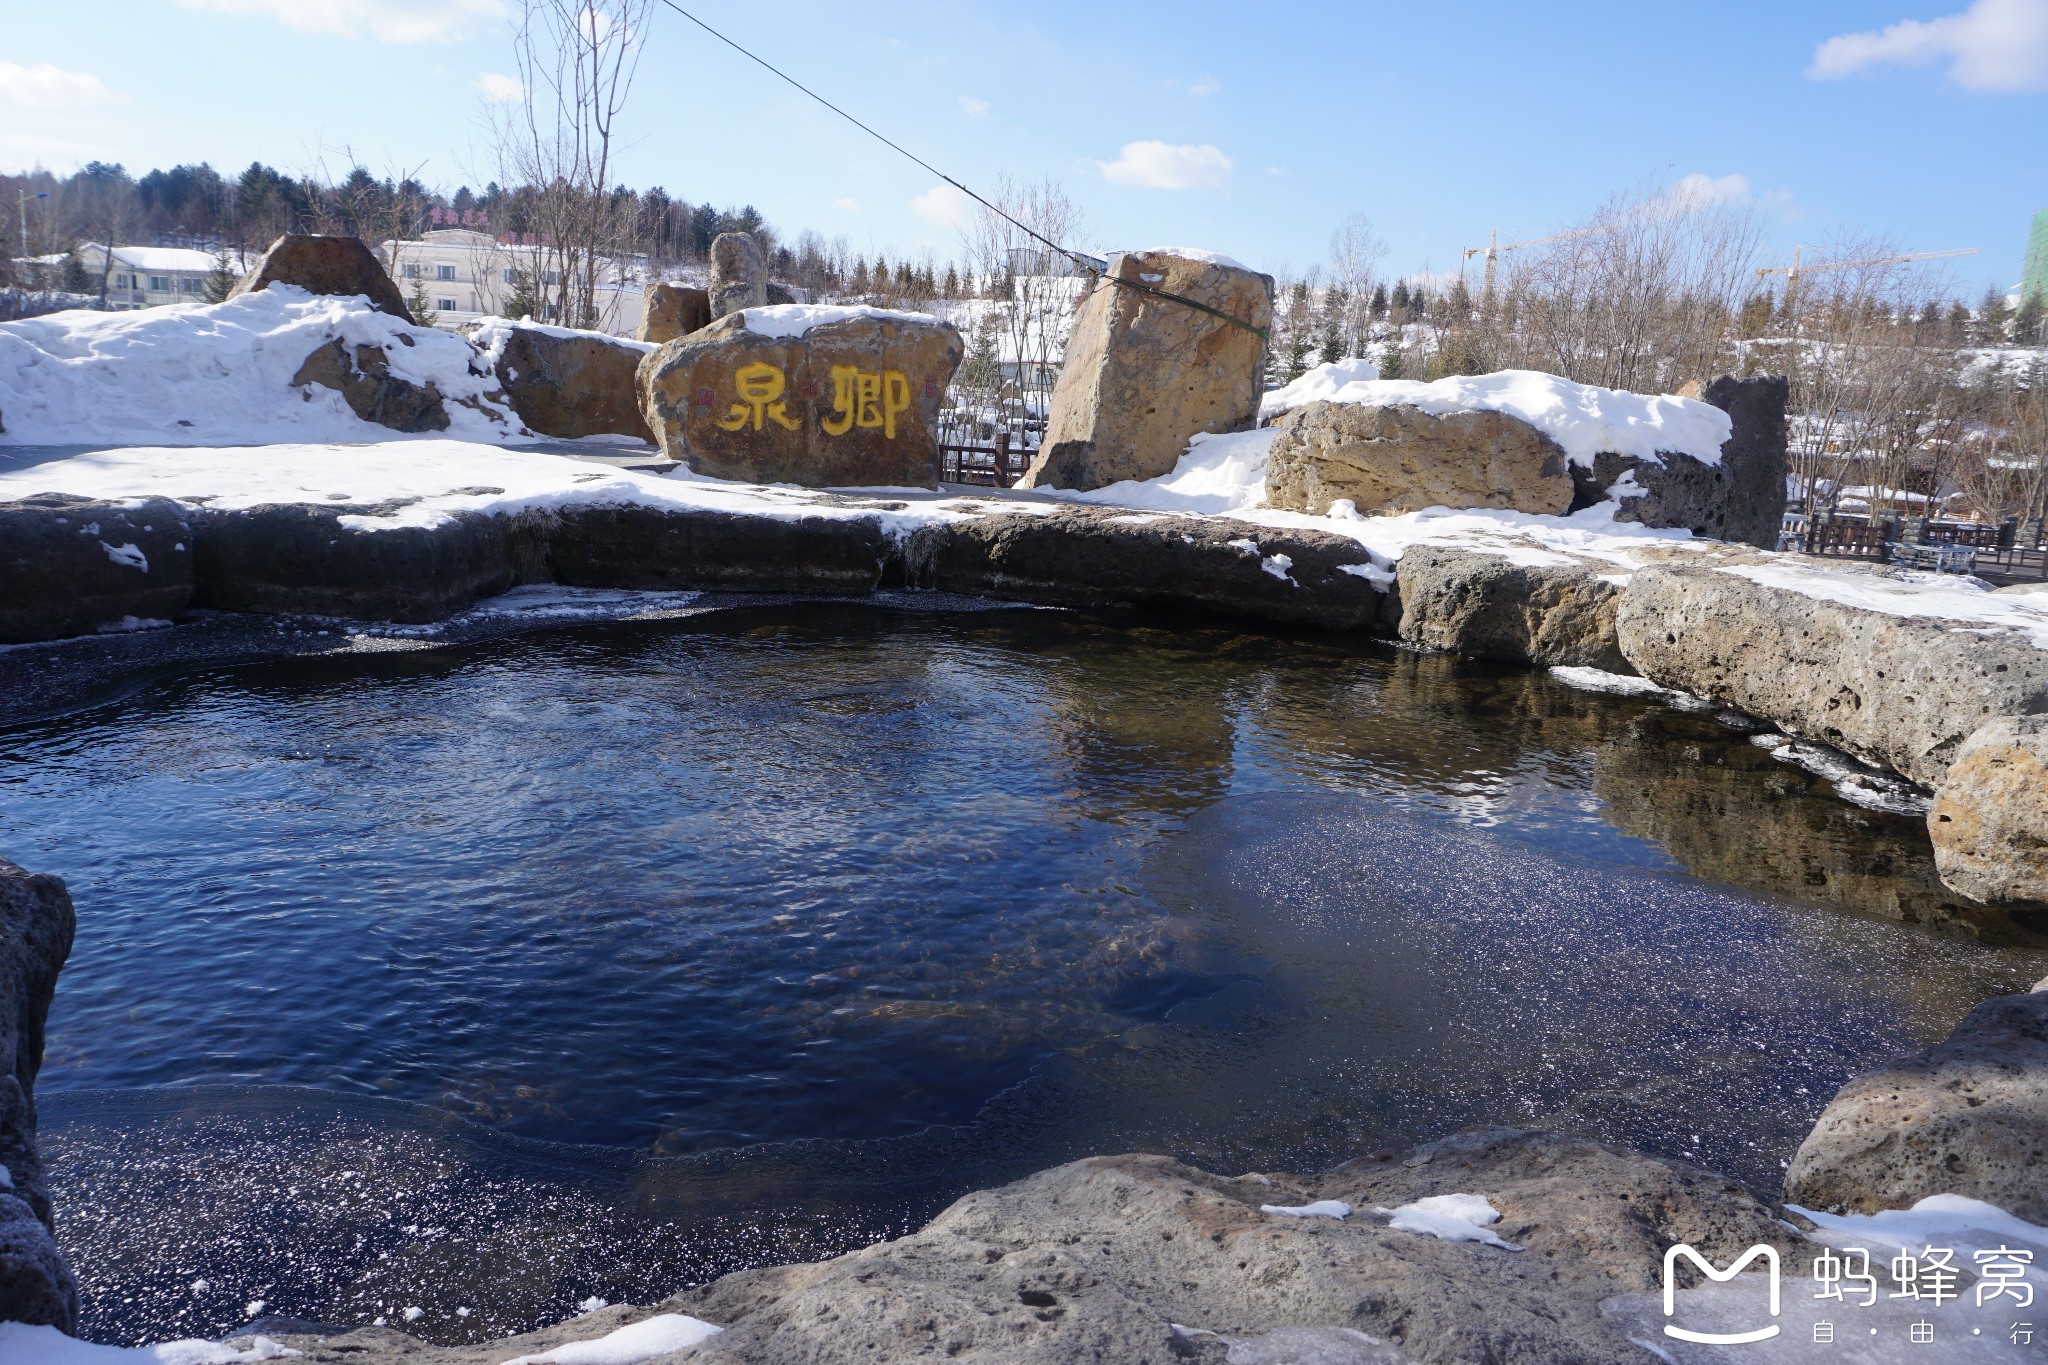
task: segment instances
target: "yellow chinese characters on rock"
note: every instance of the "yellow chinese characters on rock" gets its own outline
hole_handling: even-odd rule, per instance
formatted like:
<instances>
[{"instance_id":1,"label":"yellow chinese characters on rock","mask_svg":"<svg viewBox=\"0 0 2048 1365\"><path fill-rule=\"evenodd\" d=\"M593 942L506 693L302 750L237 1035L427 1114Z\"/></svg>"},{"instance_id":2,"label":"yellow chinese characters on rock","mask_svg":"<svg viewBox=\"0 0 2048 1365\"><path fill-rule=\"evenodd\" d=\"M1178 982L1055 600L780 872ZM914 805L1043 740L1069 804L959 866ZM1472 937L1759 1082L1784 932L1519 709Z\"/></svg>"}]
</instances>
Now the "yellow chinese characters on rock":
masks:
<instances>
[{"instance_id":1,"label":"yellow chinese characters on rock","mask_svg":"<svg viewBox=\"0 0 2048 1365\"><path fill-rule=\"evenodd\" d=\"M862 371L853 366L834 366L831 370L834 394L834 414L821 422L822 429L831 436L843 436L856 427L866 429L881 428L885 439L895 439L897 416L911 406L911 388L906 374L900 370Z\"/></svg>"},{"instance_id":2,"label":"yellow chinese characters on rock","mask_svg":"<svg viewBox=\"0 0 2048 1365\"><path fill-rule=\"evenodd\" d=\"M738 368L734 374L734 384L742 400L731 405L727 416L715 424L725 431L737 431L749 425L755 430L763 429L764 417L791 431L800 430L801 422L788 416L783 398L787 381L782 371L774 366L758 362Z\"/></svg>"}]
</instances>

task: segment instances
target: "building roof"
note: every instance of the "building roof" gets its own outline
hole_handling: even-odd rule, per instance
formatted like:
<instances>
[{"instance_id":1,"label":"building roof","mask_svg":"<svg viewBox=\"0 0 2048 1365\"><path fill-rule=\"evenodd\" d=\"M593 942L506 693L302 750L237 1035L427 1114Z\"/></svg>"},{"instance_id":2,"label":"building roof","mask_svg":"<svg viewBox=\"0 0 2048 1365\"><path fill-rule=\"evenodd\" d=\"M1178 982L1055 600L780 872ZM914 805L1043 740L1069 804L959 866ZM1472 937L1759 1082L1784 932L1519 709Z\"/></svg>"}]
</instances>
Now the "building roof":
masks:
<instances>
[{"instance_id":1,"label":"building roof","mask_svg":"<svg viewBox=\"0 0 2048 1365\"><path fill-rule=\"evenodd\" d=\"M212 253L196 249L146 246L118 246L112 251L116 261L134 270L146 271L206 273L216 268L216 256ZM232 273L241 274L242 267L230 256L229 268ZM83 243L81 249L100 249L99 243Z\"/></svg>"}]
</instances>

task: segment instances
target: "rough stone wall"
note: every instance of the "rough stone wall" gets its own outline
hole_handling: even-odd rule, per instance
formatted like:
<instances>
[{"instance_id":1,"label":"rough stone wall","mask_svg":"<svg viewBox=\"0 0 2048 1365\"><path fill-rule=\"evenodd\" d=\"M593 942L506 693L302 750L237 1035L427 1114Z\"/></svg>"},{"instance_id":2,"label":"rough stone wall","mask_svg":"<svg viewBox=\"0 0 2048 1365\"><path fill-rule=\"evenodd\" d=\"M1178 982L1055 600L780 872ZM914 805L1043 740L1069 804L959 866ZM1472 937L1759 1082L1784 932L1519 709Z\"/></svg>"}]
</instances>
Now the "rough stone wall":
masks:
<instances>
[{"instance_id":1,"label":"rough stone wall","mask_svg":"<svg viewBox=\"0 0 2048 1365\"><path fill-rule=\"evenodd\" d=\"M37 1143L34 1085L43 1059L45 1027L58 976L72 946L76 919L64 884L55 877L31 874L0 857L0 1163L9 1178L0 1184L0 1320L54 1326L67 1333L76 1331L79 1306L77 1285L53 1238L52 1210Z\"/></svg>"}]
</instances>

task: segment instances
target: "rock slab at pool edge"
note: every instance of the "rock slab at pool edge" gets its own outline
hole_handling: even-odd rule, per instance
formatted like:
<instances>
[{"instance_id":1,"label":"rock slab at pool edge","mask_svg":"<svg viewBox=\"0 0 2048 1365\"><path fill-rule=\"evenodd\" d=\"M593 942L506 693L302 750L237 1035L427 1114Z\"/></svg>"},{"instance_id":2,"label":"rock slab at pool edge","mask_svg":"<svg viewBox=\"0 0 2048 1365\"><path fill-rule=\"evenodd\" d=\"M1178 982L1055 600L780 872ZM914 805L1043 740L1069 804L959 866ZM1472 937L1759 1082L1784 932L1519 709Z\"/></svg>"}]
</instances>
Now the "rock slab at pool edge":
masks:
<instances>
[{"instance_id":1,"label":"rock slab at pool edge","mask_svg":"<svg viewBox=\"0 0 2048 1365\"><path fill-rule=\"evenodd\" d=\"M936 318L856 316L813 326L801 337L778 337L764 317L762 333L748 329L751 308L722 317L705 329L664 344L642 359L637 377L647 422L666 453L701 475L759 483L790 483L813 487L934 487L939 475L937 412L965 349L957 329Z\"/></svg>"},{"instance_id":2,"label":"rock slab at pool edge","mask_svg":"<svg viewBox=\"0 0 2048 1365\"><path fill-rule=\"evenodd\" d=\"M364 242L353 236L287 234L279 237L256 263L245 272L227 294L232 299L276 283L295 285L317 295L365 296L373 307L410 324L416 323L391 276Z\"/></svg>"},{"instance_id":3,"label":"rock slab at pool edge","mask_svg":"<svg viewBox=\"0 0 2048 1365\"><path fill-rule=\"evenodd\" d=\"M1108 275L1076 308L1040 448L1019 486L1089 490L1124 480L1146 480L1172 472L1194 435L1246 430L1255 422L1258 400L1256 377L1263 341L1251 328L1266 331L1272 320L1273 279L1246 269L1156 252L1118 254L1109 262ZM1190 298L1245 325L1113 281L1119 279Z\"/></svg>"},{"instance_id":4,"label":"rock slab at pool edge","mask_svg":"<svg viewBox=\"0 0 2048 1365\"><path fill-rule=\"evenodd\" d=\"M2026 1221L2048 1224L2048 990L1993 998L1974 1009L1945 1041L1894 1066L1853 1079L1831 1101L1790 1163L1785 1180L1786 1201L1811 1208L1864 1213L1907 1207L1932 1194L1957 1194L1991 1203Z\"/></svg>"},{"instance_id":5,"label":"rock slab at pool edge","mask_svg":"<svg viewBox=\"0 0 2048 1365\"><path fill-rule=\"evenodd\" d=\"M1422 543L1409 548L1396 565L1401 611L1399 638L1428 649L1549 666L1581 666L1623 673L1634 672L1620 653L1614 622L1623 590L1615 581L1617 565L1544 552L1501 554L1480 549Z\"/></svg>"},{"instance_id":6,"label":"rock slab at pool edge","mask_svg":"<svg viewBox=\"0 0 2048 1365\"><path fill-rule=\"evenodd\" d=\"M0 1163L9 1175L0 1191L0 1320L53 1326L66 1333L75 1332L80 1306L77 1285L52 1235L52 1208L38 1149L34 1086L43 1058L46 1021L58 977L71 949L75 928L74 910L62 880L46 875L33 875L0 857Z\"/></svg>"},{"instance_id":7,"label":"rock slab at pool edge","mask_svg":"<svg viewBox=\"0 0 2048 1365\"><path fill-rule=\"evenodd\" d=\"M1928 826L1937 866L1946 885L1992 905L2048 906L2048 716L1998 717L1978 729L1961 745L1928 813Z\"/></svg>"},{"instance_id":8,"label":"rock slab at pool edge","mask_svg":"<svg viewBox=\"0 0 2048 1365\"><path fill-rule=\"evenodd\" d=\"M131 503L106 502L61 494L40 494L0 505L0 644L21 643L90 634L128 619L169 621L186 609L194 595L194 543L185 508L167 499L153 498Z\"/></svg>"}]
</instances>

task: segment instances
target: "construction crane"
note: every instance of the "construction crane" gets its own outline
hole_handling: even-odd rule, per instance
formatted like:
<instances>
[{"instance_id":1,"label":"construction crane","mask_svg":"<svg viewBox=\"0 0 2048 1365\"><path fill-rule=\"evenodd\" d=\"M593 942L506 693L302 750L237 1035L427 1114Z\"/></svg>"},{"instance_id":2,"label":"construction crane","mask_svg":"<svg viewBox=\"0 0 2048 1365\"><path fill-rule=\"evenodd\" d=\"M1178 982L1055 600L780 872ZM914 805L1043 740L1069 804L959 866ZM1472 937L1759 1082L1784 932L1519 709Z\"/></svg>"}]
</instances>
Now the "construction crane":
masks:
<instances>
[{"instance_id":1,"label":"construction crane","mask_svg":"<svg viewBox=\"0 0 2048 1365\"><path fill-rule=\"evenodd\" d=\"M1808 273L1872 266L1899 264L1925 260L1945 259L1979 254L1979 248L1949 249L1843 261L1826 261L1802 265L1803 243L1795 247L1792 263L1787 266L1757 268L1756 275L1760 284L1769 275L1780 274L1786 276L1786 294L1789 307L1801 276Z\"/></svg>"},{"instance_id":2,"label":"construction crane","mask_svg":"<svg viewBox=\"0 0 2048 1365\"><path fill-rule=\"evenodd\" d=\"M1616 230L1613 224L1571 230L1503 245L1498 243L1498 228L1491 230L1489 246L1464 249L1460 264L1478 254L1485 258L1484 280L1483 287L1486 294L1492 294L1495 287L1498 254L1513 250L1586 236L1604 234Z\"/></svg>"}]
</instances>

